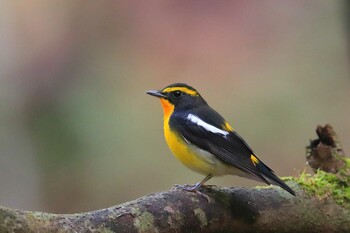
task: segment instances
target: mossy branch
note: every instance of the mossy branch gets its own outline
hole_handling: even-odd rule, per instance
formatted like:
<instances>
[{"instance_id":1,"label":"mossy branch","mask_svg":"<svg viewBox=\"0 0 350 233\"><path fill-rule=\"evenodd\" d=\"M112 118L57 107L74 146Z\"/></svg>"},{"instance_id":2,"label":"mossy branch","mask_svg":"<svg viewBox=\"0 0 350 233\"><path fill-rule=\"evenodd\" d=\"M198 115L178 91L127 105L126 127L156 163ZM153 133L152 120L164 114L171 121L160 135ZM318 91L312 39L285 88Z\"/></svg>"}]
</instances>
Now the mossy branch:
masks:
<instances>
[{"instance_id":1,"label":"mossy branch","mask_svg":"<svg viewBox=\"0 0 350 233\"><path fill-rule=\"evenodd\" d=\"M152 194L128 203L100 210L84 213L70 215L66 214L61 215L33 212L29 212L4 208L0 208L0 232L129 232L247 232L319 232L350 232L350 209L344 208L329 199L319 199L304 193L299 185L291 181L287 182L297 191L298 196L294 197L277 187L258 189L259 188L247 189L236 188L230 189L213 187L201 189L210 198L209 202L201 195L180 190L173 190L165 192Z\"/></svg>"},{"instance_id":2,"label":"mossy branch","mask_svg":"<svg viewBox=\"0 0 350 233\"><path fill-rule=\"evenodd\" d=\"M287 183L295 190L297 195L293 196L278 187L272 186L264 188L226 188L208 187L200 190L209 197L209 201L201 195L177 189L148 195L133 201L105 209L76 214L53 214L37 212L31 212L0 207L0 233L7 232L126 232L225 232L259 232L263 233L274 232L282 233L287 232L350 232L350 201L347 197L350 176L345 174L350 166L346 161L342 168L338 168L336 173L319 172L314 176L302 174L300 178L288 178ZM318 191L323 189L331 191L322 194Z\"/></svg>"}]
</instances>

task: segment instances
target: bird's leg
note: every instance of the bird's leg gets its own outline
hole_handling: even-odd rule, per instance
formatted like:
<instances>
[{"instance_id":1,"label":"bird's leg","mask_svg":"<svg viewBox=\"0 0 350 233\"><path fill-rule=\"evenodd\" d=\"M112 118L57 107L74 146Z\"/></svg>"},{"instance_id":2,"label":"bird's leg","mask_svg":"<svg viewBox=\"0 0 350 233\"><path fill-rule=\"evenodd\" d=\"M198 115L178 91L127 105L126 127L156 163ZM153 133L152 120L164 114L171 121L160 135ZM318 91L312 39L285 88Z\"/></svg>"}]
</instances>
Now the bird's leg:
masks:
<instances>
[{"instance_id":1,"label":"bird's leg","mask_svg":"<svg viewBox=\"0 0 350 233\"><path fill-rule=\"evenodd\" d=\"M205 194L204 194L198 190L204 183L213 177L213 175L212 174L208 174L203 180L197 183L193 186L189 188L185 187L184 190L192 192L194 192L200 195L206 199L207 199L208 203L210 201L209 197Z\"/></svg>"},{"instance_id":2,"label":"bird's leg","mask_svg":"<svg viewBox=\"0 0 350 233\"><path fill-rule=\"evenodd\" d=\"M191 191L194 192L198 191L199 188L207 181L213 177L213 175L209 174L203 179L203 180L197 183L193 186L189 188L186 188L187 191Z\"/></svg>"}]
</instances>

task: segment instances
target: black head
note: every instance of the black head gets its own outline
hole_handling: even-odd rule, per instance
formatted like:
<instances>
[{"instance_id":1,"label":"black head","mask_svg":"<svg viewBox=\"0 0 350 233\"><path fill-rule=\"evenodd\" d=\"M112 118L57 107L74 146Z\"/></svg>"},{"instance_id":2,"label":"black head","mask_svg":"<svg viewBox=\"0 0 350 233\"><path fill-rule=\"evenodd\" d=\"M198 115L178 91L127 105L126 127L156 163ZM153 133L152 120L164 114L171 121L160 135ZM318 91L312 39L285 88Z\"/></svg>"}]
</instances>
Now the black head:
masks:
<instances>
[{"instance_id":1,"label":"black head","mask_svg":"<svg viewBox=\"0 0 350 233\"><path fill-rule=\"evenodd\" d=\"M167 86L161 90L157 90L147 91L146 93L150 95L155 96L159 98L164 99L171 103L176 108L193 108L198 106L202 104L206 104L205 100L204 100L198 92L192 87L186 84L182 83L175 83L177 84L172 84Z\"/></svg>"}]
</instances>

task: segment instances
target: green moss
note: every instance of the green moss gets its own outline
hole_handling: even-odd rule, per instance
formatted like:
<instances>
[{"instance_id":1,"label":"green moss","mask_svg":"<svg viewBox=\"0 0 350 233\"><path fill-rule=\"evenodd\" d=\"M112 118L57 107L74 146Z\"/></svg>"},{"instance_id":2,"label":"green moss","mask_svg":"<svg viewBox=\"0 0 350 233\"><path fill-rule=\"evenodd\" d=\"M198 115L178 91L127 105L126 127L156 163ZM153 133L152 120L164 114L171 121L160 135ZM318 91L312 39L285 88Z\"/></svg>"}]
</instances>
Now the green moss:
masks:
<instances>
[{"instance_id":1,"label":"green moss","mask_svg":"<svg viewBox=\"0 0 350 233\"><path fill-rule=\"evenodd\" d=\"M272 189L275 187L268 185L258 185L253 188L260 190L265 189Z\"/></svg>"},{"instance_id":2,"label":"green moss","mask_svg":"<svg viewBox=\"0 0 350 233\"><path fill-rule=\"evenodd\" d=\"M319 169L315 175L303 173L300 175L299 179L296 179L296 182L301 185L305 192L315 195L321 199L329 198L329 197L333 198L336 203L342 205L350 205L350 168L345 168L336 174L330 173L325 172Z\"/></svg>"},{"instance_id":3,"label":"green moss","mask_svg":"<svg viewBox=\"0 0 350 233\"><path fill-rule=\"evenodd\" d=\"M260 189L274 189L276 186L275 187L271 185L266 185L267 184L263 185L258 185L253 188ZM294 181L295 183L296 178L291 176L287 176L289 177L281 177L280 176L281 180L286 181ZM282 191L282 188L281 189Z\"/></svg>"},{"instance_id":4,"label":"green moss","mask_svg":"<svg viewBox=\"0 0 350 233\"><path fill-rule=\"evenodd\" d=\"M350 168L350 158L344 158L344 162L346 163L346 167Z\"/></svg>"},{"instance_id":5,"label":"green moss","mask_svg":"<svg viewBox=\"0 0 350 233\"><path fill-rule=\"evenodd\" d=\"M296 179L296 178L292 176L289 176L285 177L281 177L281 180L286 181L295 181Z\"/></svg>"}]
</instances>

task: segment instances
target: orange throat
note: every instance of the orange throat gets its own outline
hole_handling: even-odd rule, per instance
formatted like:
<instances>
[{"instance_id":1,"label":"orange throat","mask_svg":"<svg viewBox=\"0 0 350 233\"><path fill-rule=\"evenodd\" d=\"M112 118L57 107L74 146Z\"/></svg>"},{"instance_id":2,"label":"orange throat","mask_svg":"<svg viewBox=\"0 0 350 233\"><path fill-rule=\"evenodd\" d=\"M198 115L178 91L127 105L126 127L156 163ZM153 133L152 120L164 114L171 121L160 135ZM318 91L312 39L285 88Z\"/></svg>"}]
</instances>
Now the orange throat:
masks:
<instances>
[{"instance_id":1,"label":"orange throat","mask_svg":"<svg viewBox=\"0 0 350 233\"><path fill-rule=\"evenodd\" d=\"M164 114L164 118L167 119L169 119L170 116L174 110L174 105L169 102L168 100L164 99L160 99L161 104L163 109Z\"/></svg>"}]
</instances>

